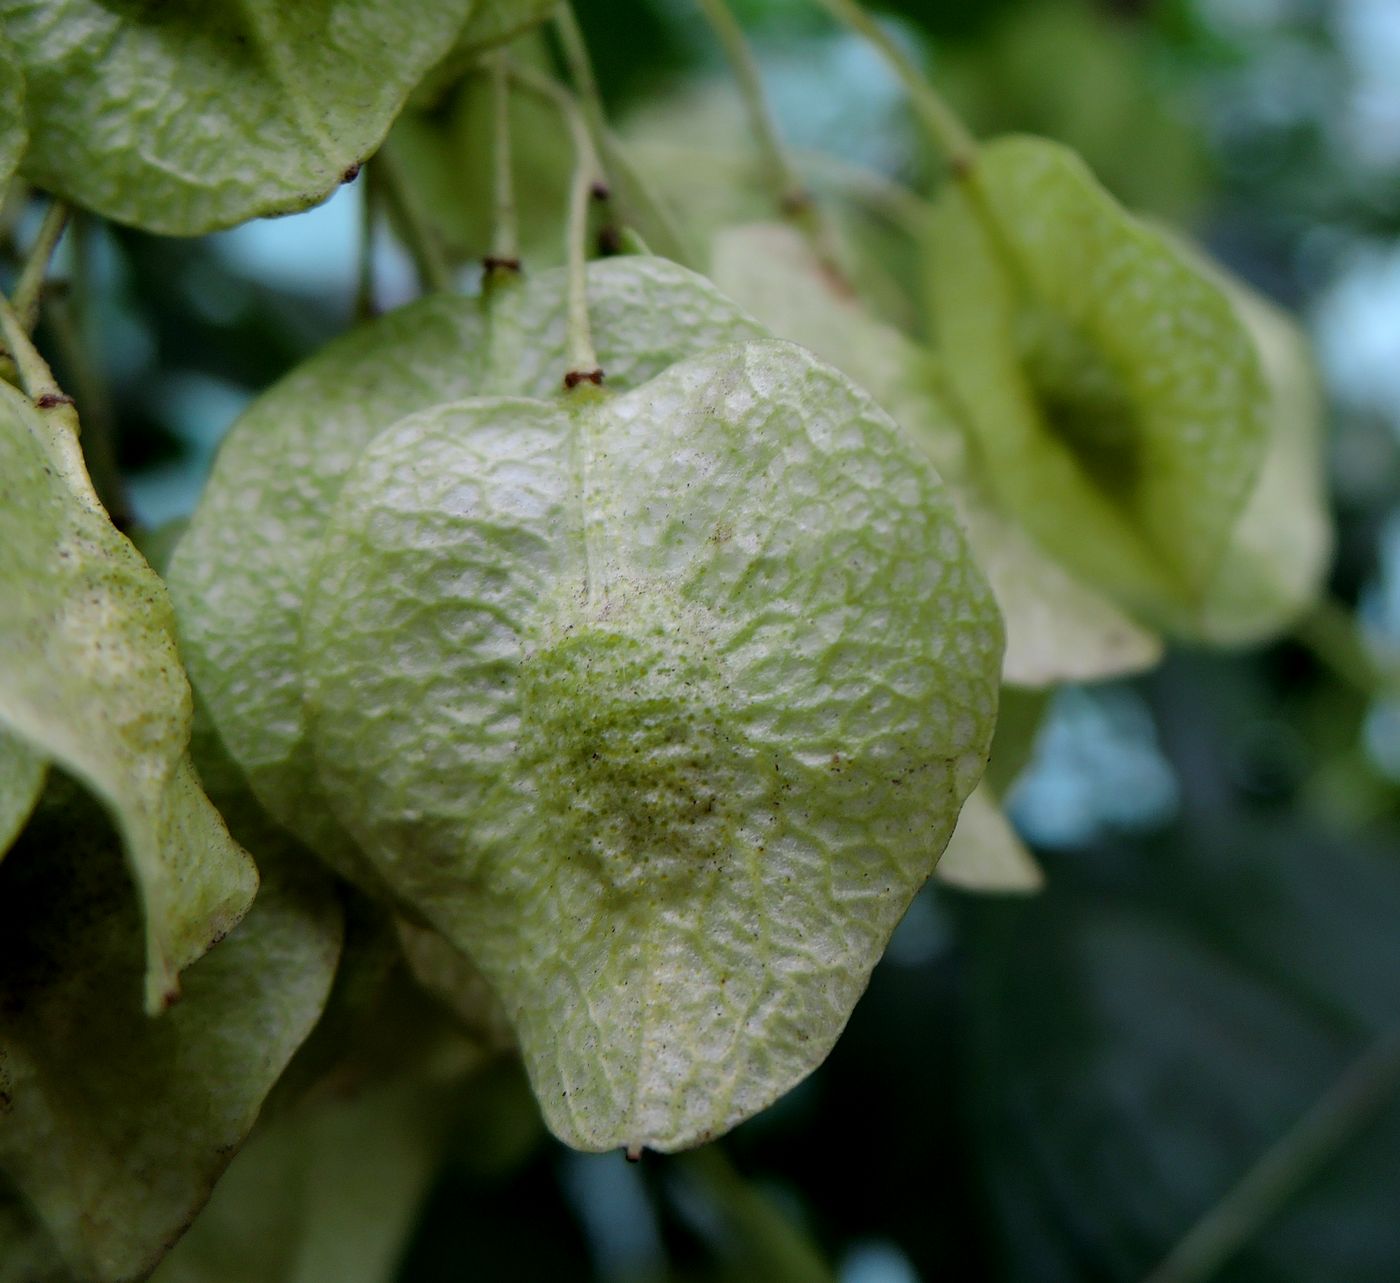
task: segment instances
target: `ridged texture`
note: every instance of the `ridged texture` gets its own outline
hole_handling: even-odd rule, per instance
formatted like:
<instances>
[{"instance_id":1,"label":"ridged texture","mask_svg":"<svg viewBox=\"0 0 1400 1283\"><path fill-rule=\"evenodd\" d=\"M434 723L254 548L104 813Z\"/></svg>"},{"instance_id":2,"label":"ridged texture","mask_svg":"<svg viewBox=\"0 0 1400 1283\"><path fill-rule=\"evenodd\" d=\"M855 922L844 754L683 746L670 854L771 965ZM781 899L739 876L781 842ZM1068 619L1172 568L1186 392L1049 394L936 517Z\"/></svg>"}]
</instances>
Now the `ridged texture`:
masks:
<instances>
[{"instance_id":1,"label":"ridged texture","mask_svg":"<svg viewBox=\"0 0 1400 1283\"><path fill-rule=\"evenodd\" d=\"M558 400L476 399L409 417L376 439L348 476L325 534L303 629L303 662L317 767L337 811L396 892L475 959L505 1002L550 1127L574 1146L675 1149L701 1142L760 1109L815 1067L833 1045L900 915L932 869L982 768L994 719L1002 642L1000 619L932 466L866 394L800 348L771 340L734 345L681 363L623 394Z\"/></svg>"},{"instance_id":2,"label":"ridged texture","mask_svg":"<svg viewBox=\"0 0 1400 1283\"><path fill-rule=\"evenodd\" d=\"M480 300L451 297L428 298L364 326L326 348L255 402L231 431L168 575L186 663L225 742L267 810L343 873L364 884L378 881L323 800L305 740L297 648L302 604L318 539L350 466L379 433L410 412L475 394L548 396L558 393L567 361L564 348L564 273L545 271L494 298L488 310ZM702 278L659 259L628 258L590 265L588 281L592 330L610 387L625 389L644 381L684 356L764 331Z\"/></svg>"},{"instance_id":3,"label":"ridged texture","mask_svg":"<svg viewBox=\"0 0 1400 1283\"><path fill-rule=\"evenodd\" d=\"M25 72L31 142L22 172L36 184L117 221L165 234L194 235L258 216L295 211L324 200L352 167L373 152L419 77L451 48L473 8L472 0L424 0L407 11L388 0L220 0L172 0L118 5L100 0L0 0L0 18Z\"/></svg>"}]
</instances>

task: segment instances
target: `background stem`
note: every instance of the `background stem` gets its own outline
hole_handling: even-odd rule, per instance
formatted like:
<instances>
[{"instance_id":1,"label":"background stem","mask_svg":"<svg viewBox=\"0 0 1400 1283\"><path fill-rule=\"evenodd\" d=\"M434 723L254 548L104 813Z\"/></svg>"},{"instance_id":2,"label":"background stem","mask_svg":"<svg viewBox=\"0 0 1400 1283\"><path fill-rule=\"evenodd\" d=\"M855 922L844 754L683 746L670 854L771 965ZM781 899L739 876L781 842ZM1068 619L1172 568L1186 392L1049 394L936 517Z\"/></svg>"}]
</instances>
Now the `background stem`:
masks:
<instances>
[{"instance_id":1,"label":"background stem","mask_svg":"<svg viewBox=\"0 0 1400 1283\"><path fill-rule=\"evenodd\" d=\"M453 285L442 248L434 232L422 215L408 186L401 167L389 146L384 146L374 155L373 164L380 172L384 197L395 219L397 230L414 263L421 287L426 292L449 292Z\"/></svg>"},{"instance_id":2,"label":"background stem","mask_svg":"<svg viewBox=\"0 0 1400 1283\"><path fill-rule=\"evenodd\" d=\"M1272 1146L1230 1191L1204 1215L1144 1283L1201 1283L1217 1274L1348 1141L1352 1140L1400 1088L1400 1031L1391 1030L1354 1061L1291 1130Z\"/></svg>"}]
</instances>

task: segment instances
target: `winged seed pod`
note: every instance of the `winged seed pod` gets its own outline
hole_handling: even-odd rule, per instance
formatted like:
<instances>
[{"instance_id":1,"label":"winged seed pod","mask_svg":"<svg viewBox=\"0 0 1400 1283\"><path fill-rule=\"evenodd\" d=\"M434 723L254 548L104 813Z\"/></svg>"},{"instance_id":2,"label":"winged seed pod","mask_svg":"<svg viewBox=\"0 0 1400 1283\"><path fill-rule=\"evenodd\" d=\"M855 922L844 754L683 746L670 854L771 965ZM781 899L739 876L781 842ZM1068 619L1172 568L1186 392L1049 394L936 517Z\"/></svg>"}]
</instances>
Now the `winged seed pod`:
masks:
<instances>
[{"instance_id":1,"label":"winged seed pod","mask_svg":"<svg viewBox=\"0 0 1400 1283\"><path fill-rule=\"evenodd\" d=\"M723 1131L788 1089L826 1056L906 905L931 871L984 764L995 711L1002 641L1000 619L931 464L861 390L798 347L774 341L701 278L661 261L628 258L589 268L593 336L615 392L563 395L563 275L545 272L492 301L432 299L365 328L273 390L235 428L171 570L190 663L225 740L269 805L361 869L475 960L502 999L550 1127L578 1147L679 1148Z\"/></svg>"},{"instance_id":2,"label":"winged seed pod","mask_svg":"<svg viewBox=\"0 0 1400 1283\"><path fill-rule=\"evenodd\" d=\"M1123 212L1071 151L1042 139L1007 137L979 147L973 182L949 185L938 205L928 240L930 298L944 370L998 496L1046 550L1141 619L1184 636L1199 636L1222 562L1269 446L1268 392L1256 343L1223 290L1158 232Z\"/></svg>"},{"instance_id":3,"label":"winged seed pod","mask_svg":"<svg viewBox=\"0 0 1400 1283\"><path fill-rule=\"evenodd\" d=\"M148 1008L158 1011L178 993L177 974L231 929L247 911L257 887L257 872L202 791L186 755L191 719L190 692L176 652L173 614L160 579L110 521L91 491L71 434L59 431L19 390L0 382L0 601L0 759L9 777L0 789L0 852L18 832L42 788L45 761L54 760L103 798L119 828L145 911Z\"/></svg>"},{"instance_id":4,"label":"winged seed pod","mask_svg":"<svg viewBox=\"0 0 1400 1283\"><path fill-rule=\"evenodd\" d=\"M351 471L326 529L304 618L302 663L316 765L338 815L397 894L476 960L510 1014L533 1085L552 1131L578 1148L676 1149L704 1141L768 1104L825 1058L896 923L931 870L984 763L994 717L1001 641L997 611L967 552L937 474L866 394L795 345L757 339L681 362L624 395L562 399L475 398L413 415L378 437Z\"/></svg>"}]
</instances>

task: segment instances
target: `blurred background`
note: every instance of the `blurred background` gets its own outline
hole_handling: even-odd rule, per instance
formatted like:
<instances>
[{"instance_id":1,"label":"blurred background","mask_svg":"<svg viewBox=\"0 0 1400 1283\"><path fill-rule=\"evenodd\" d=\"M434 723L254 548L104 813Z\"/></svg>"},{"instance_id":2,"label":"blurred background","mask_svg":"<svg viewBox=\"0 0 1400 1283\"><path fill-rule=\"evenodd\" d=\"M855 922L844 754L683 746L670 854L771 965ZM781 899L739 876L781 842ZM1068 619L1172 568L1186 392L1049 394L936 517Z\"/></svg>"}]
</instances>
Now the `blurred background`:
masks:
<instances>
[{"instance_id":1,"label":"blurred background","mask_svg":"<svg viewBox=\"0 0 1400 1283\"><path fill-rule=\"evenodd\" d=\"M544 1136L510 1067L493 1068L421 1215L398 1275L406 1283L462 1279L838 1278L843 1282L1144 1279L1266 1154L1242 1207L1243 1241L1206 1233L1202 1258L1179 1257L1156 1279L1378 1283L1400 1279L1400 691L1380 675L1400 670L1400 3L1395 0L900 0L879 12L980 134L1024 128L1068 141L1126 204L1187 229L1236 272L1301 317L1313 339L1330 402L1328 462L1339 532L1330 608L1269 648L1232 654L1174 649L1160 668L1136 680L1057 691L1007 805L1047 872L1048 889L1024 900L980 898L930 886L915 903L829 1062L778 1105L706 1151L675 1161L571 1154ZM95 462L133 527L155 529L191 511L221 435L248 399L353 320L363 181L307 214L178 243L112 228L87 229L88 293L68 314L88 341L47 337L113 458ZM936 171L883 65L805 0L745 0L735 6L757 46L777 112L792 143L921 190ZM716 45L688 0L578 0L609 110L643 138L683 104L732 95ZM387 307L416 293L413 263L387 234L374 245L377 303ZM696 108L685 126L704 135L713 117Z\"/></svg>"}]
</instances>

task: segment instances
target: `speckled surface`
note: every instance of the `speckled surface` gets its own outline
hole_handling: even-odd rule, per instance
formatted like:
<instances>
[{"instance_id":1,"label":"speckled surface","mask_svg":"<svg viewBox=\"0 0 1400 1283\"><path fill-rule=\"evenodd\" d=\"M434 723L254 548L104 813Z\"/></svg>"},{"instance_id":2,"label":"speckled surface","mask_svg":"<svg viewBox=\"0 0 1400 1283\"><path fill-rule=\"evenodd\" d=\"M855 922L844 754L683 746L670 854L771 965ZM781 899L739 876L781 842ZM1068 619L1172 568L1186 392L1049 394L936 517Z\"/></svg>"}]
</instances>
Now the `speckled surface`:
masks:
<instances>
[{"instance_id":1,"label":"speckled surface","mask_svg":"<svg viewBox=\"0 0 1400 1283\"><path fill-rule=\"evenodd\" d=\"M629 391L568 402L481 398L411 416L379 436L349 474L325 533L305 619L303 660L316 763L339 815L395 890L477 960L512 1016L535 1090L555 1133L580 1148L694 1145L757 1111L819 1064L838 1035L900 915L931 870L983 765L994 718L1002 642L1000 619L932 466L864 392L794 344L756 340L681 362Z\"/></svg>"},{"instance_id":2,"label":"speckled surface","mask_svg":"<svg viewBox=\"0 0 1400 1283\"><path fill-rule=\"evenodd\" d=\"M33 183L109 218L163 234L192 236L257 216L299 210L321 201L376 148L405 99L424 72L451 48L472 8L472 0L420 0L408 22L401 7L385 0L252 0L212 5L193 0L118 5L97 0L0 0L0 19L24 70L31 144L21 170Z\"/></svg>"},{"instance_id":3,"label":"speckled surface","mask_svg":"<svg viewBox=\"0 0 1400 1283\"><path fill-rule=\"evenodd\" d=\"M477 393L559 396L564 365L564 273L550 270L497 297L489 310L476 299L437 296L406 307L333 343L265 394L240 419L223 445L201 502L173 558L168 577L179 620L182 654L220 732L261 801L276 818L355 881L374 884L376 877L322 800L304 737L297 646L303 597L321 529L351 465L380 432L408 413ZM658 373L678 358L764 331L705 280L661 259L627 258L590 265L590 312L595 341L611 387L624 390Z\"/></svg>"},{"instance_id":4,"label":"speckled surface","mask_svg":"<svg viewBox=\"0 0 1400 1283\"><path fill-rule=\"evenodd\" d=\"M178 991L176 974L234 926L250 904L257 885L257 873L202 792L186 757L191 721L190 691L176 650L173 612L161 581L85 490L55 454L58 433L19 391L0 385L0 598L0 726L18 736L36 756L55 761L103 798L121 833L144 907L148 960L148 1003L156 1009Z\"/></svg>"}]
</instances>

